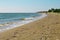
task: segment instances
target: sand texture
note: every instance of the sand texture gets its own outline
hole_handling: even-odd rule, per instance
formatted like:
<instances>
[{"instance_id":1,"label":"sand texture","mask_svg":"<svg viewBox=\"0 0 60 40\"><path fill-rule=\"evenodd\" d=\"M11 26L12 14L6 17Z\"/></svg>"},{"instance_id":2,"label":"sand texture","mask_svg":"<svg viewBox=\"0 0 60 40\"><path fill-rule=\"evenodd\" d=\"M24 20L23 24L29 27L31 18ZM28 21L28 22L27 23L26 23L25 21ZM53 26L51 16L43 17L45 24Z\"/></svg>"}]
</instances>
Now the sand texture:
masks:
<instances>
[{"instance_id":1,"label":"sand texture","mask_svg":"<svg viewBox=\"0 0 60 40\"><path fill-rule=\"evenodd\" d=\"M48 16L44 18L34 22L24 25L20 27L15 28L4 32L2 33L0 33L0 40L60 40L60 14L48 14Z\"/></svg>"}]
</instances>

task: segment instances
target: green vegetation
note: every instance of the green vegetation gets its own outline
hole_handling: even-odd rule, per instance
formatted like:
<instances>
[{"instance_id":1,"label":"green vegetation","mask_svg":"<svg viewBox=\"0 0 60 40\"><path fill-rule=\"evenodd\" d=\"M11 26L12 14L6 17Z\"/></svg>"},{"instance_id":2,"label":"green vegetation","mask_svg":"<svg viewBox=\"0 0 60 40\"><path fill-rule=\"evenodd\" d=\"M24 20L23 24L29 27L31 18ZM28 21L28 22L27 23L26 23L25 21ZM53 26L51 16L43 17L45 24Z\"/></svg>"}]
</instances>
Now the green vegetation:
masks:
<instances>
[{"instance_id":1,"label":"green vegetation","mask_svg":"<svg viewBox=\"0 0 60 40\"><path fill-rule=\"evenodd\" d=\"M56 9L52 8L47 11L49 12L55 12L60 13L60 9Z\"/></svg>"}]
</instances>

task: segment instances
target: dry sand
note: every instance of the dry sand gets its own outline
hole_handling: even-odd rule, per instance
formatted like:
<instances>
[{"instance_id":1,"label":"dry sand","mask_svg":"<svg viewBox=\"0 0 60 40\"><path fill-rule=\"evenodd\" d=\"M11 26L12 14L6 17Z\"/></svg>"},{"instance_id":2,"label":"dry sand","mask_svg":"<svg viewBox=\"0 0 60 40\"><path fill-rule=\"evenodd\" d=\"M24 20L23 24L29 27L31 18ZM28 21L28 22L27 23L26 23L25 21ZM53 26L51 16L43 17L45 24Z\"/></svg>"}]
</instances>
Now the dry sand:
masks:
<instances>
[{"instance_id":1,"label":"dry sand","mask_svg":"<svg viewBox=\"0 0 60 40\"><path fill-rule=\"evenodd\" d=\"M60 14L48 14L48 16L44 18L34 22L24 25L20 27L15 28L4 32L2 33L0 33L0 40L60 40Z\"/></svg>"}]
</instances>

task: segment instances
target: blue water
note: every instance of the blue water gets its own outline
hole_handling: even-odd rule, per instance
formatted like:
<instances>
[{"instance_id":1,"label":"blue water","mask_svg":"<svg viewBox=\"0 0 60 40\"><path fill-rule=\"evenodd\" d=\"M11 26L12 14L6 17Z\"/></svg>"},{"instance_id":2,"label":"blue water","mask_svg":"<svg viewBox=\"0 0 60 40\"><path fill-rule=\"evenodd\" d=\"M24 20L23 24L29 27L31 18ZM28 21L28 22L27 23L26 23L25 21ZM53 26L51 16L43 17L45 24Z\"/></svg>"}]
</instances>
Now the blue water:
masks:
<instances>
[{"instance_id":1,"label":"blue water","mask_svg":"<svg viewBox=\"0 0 60 40\"><path fill-rule=\"evenodd\" d=\"M33 22L45 17L46 16L48 16L46 14L34 13L0 13L0 32L4 32L4 31L18 27L22 27L20 26ZM24 20L21 20L22 19Z\"/></svg>"},{"instance_id":2,"label":"blue water","mask_svg":"<svg viewBox=\"0 0 60 40\"><path fill-rule=\"evenodd\" d=\"M35 16L40 16L40 14L36 13L0 13L0 24L3 24L7 22L18 21L22 18L27 18Z\"/></svg>"}]
</instances>

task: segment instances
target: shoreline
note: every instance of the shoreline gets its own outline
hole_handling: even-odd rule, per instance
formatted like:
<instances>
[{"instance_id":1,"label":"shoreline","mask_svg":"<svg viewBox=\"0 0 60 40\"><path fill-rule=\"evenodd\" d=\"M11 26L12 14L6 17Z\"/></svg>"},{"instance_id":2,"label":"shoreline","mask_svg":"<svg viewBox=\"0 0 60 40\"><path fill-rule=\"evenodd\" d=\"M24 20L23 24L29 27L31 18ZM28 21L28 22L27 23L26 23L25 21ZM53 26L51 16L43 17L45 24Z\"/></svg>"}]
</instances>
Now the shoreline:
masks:
<instances>
[{"instance_id":1,"label":"shoreline","mask_svg":"<svg viewBox=\"0 0 60 40\"><path fill-rule=\"evenodd\" d=\"M15 29L8 30L4 32L0 33L0 40L46 40L44 39L49 40L60 40L60 14L48 14L48 16L42 19L40 19L34 22L28 23L30 24L22 25L24 26L13 28Z\"/></svg>"},{"instance_id":2,"label":"shoreline","mask_svg":"<svg viewBox=\"0 0 60 40\"><path fill-rule=\"evenodd\" d=\"M6 28L0 29L0 32L4 32L5 31L10 30L17 27L22 26L29 23L36 21L43 18L47 16L48 15L44 13L42 14L40 15L42 16L38 16L36 20L36 18L32 20L28 21L23 21L23 23L18 22L18 23L11 25L10 26ZM12 28L12 26L13 26L13 27Z\"/></svg>"}]
</instances>

